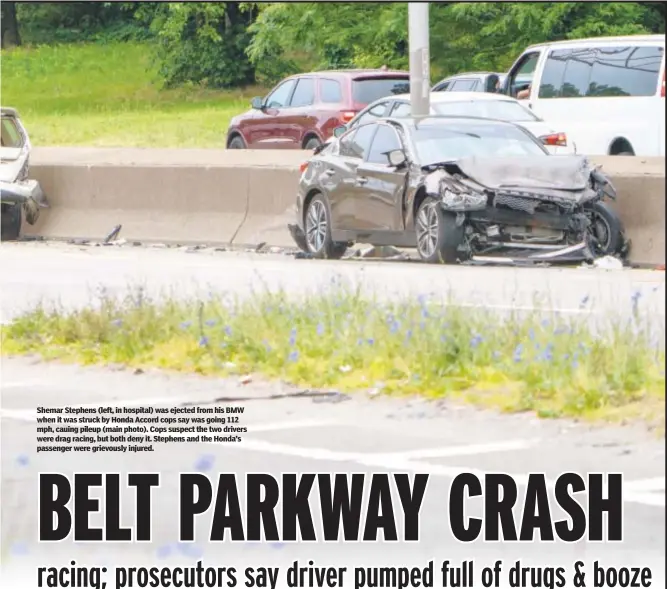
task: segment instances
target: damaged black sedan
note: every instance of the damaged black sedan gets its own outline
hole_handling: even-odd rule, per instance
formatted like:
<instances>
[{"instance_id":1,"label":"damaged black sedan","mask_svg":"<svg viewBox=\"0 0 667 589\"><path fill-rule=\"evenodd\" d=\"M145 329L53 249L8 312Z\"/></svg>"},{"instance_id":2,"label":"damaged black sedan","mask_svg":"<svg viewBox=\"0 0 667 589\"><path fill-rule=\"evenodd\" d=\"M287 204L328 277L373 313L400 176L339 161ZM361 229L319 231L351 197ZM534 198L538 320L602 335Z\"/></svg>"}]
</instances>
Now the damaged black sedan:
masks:
<instances>
[{"instance_id":1,"label":"damaged black sedan","mask_svg":"<svg viewBox=\"0 0 667 589\"><path fill-rule=\"evenodd\" d=\"M536 138L512 123L480 119L435 116L409 119L386 119L353 128L324 147L303 164L298 193L296 223L288 226L294 240L302 250L317 258L340 258L353 243L415 248L423 260L434 263L513 261L556 262L589 261L603 255L617 255L625 246L621 221L604 200L617 197L609 178L582 156L550 155Z\"/></svg>"}]
</instances>

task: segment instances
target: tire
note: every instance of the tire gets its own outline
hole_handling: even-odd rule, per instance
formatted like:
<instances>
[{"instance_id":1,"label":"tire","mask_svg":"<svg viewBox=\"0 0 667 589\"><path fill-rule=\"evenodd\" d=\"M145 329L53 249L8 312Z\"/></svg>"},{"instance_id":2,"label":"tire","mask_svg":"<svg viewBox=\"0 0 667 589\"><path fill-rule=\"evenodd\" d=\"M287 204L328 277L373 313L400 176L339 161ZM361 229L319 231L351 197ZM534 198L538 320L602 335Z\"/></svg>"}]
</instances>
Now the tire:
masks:
<instances>
[{"instance_id":1,"label":"tire","mask_svg":"<svg viewBox=\"0 0 667 589\"><path fill-rule=\"evenodd\" d=\"M235 135L231 140L229 143L228 149L245 149L247 148L245 143L242 137L237 135Z\"/></svg>"},{"instance_id":2,"label":"tire","mask_svg":"<svg viewBox=\"0 0 667 589\"><path fill-rule=\"evenodd\" d=\"M459 246L464 243L464 227L456 225L456 215L442 209L438 200L428 196L419 206L415 219L415 228L417 243L417 248L420 258L427 263L437 263L454 264L459 260L463 261L464 257L458 250Z\"/></svg>"},{"instance_id":3,"label":"tire","mask_svg":"<svg viewBox=\"0 0 667 589\"><path fill-rule=\"evenodd\" d=\"M632 152L627 151L623 151L613 155L620 156L632 156L636 155Z\"/></svg>"},{"instance_id":4,"label":"tire","mask_svg":"<svg viewBox=\"0 0 667 589\"><path fill-rule=\"evenodd\" d=\"M305 150L309 150L311 151L318 147L321 143L317 137L310 137L305 143L304 148Z\"/></svg>"},{"instance_id":5,"label":"tire","mask_svg":"<svg viewBox=\"0 0 667 589\"><path fill-rule=\"evenodd\" d=\"M3 204L1 214L1 237L2 241L15 241L20 237L20 233L22 221L22 206L17 204L13 205L7 205Z\"/></svg>"},{"instance_id":6,"label":"tire","mask_svg":"<svg viewBox=\"0 0 667 589\"><path fill-rule=\"evenodd\" d=\"M616 213L604 202L599 201L587 208L587 213L592 223L589 230L598 243L598 252L604 255L613 255L618 253L622 250L624 243L624 230L622 222Z\"/></svg>"},{"instance_id":7,"label":"tire","mask_svg":"<svg viewBox=\"0 0 667 589\"><path fill-rule=\"evenodd\" d=\"M340 259L345 253L347 249L347 244L334 242L331 237L331 219L330 208L327 200L323 195L319 194L312 198L308 205L304 215L304 228L307 250L313 257L320 259Z\"/></svg>"}]
</instances>

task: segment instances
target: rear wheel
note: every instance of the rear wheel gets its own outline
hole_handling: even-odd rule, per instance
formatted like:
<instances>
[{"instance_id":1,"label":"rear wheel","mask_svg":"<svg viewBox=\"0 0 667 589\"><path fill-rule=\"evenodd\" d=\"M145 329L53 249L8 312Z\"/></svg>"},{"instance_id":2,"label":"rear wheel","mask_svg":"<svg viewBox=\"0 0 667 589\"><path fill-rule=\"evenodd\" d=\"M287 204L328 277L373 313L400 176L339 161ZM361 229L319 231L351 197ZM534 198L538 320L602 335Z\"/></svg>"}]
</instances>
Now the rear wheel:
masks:
<instances>
[{"instance_id":1,"label":"rear wheel","mask_svg":"<svg viewBox=\"0 0 667 589\"><path fill-rule=\"evenodd\" d=\"M246 149L246 145L242 137L236 135L230 141L228 149Z\"/></svg>"},{"instance_id":2,"label":"rear wheel","mask_svg":"<svg viewBox=\"0 0 667 589\"><path fill-rule=\"evenodd\" d=\"M343 243L333 242L331 235L331 220L330 209L326 198L322 195L316 195L309 203L305 212L305 223L304 221L306 243L308 250L315 258L326 259L340 259L344 254L347 249L347 244Z\"/></svg>"},{"instance_id":3,"label":"rear wheel","mask_svg":"<svg viewBox=\"0 0 667 589\"><path fill-rule=\"evenodd\" d=\"M22 221L22 206L18 204L11 205L9 204L2 204L1 215L1 237L2 241L14 241L19 239Z\"/></svg>"},{"instance_id":4,"label":"rear wheel","mask_svg":"<svg viewBox=\"0 0 667 589\"><path fill-rule=\"evenodd\" d=\"M429 263L439 263L452 264L463 258L458 249L464 242L464 227L456 225L456 215L442 209L439 201L428 196L421 204L418 209L415 221L415 226L418 252L422 260Z\"/></svg>"}]
</instances>

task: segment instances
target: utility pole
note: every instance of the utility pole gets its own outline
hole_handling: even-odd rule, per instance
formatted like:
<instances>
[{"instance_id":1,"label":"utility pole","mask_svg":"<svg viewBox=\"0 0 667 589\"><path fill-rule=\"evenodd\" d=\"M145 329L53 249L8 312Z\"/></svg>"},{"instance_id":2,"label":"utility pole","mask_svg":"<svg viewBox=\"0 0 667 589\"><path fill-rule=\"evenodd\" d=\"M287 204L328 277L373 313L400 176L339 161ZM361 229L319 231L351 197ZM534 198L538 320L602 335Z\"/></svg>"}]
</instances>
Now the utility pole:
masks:
<instances>
[{"instance_id":1,"label":"utility pole","mask_svg":"<svg viewBox=\"0 0 667 589\"><path fill-rule=\"evenodd\" d=\"M410 78L411 112L413 116L422 116L430 114L430 68L429 37L429 3L408 2L409 32Z\"/></svg>"}]
</instances>

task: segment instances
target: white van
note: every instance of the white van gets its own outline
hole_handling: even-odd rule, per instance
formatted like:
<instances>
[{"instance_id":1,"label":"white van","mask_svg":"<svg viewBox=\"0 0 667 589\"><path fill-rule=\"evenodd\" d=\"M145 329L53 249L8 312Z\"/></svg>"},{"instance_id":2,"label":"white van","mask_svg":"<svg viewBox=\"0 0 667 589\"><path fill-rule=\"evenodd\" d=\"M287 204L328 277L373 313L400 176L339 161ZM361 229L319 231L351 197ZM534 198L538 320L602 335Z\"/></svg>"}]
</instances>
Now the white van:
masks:
<instances>
[{"instance_id":1,"label":"white van","mask_svg":"<svg viewBox=\"0 0 667 589\"><path fill-rule=\"evenodd\" d=\"M531 88L526 103L537 115L551 125L565 131L576 147L578 153L589 155L665 156L665 35L640 35L635 36L597 38L565 41L535 45L526 49L509 71L503 87L503 92L515 98L522 89Z\"/></svg>"}]
</instances>

